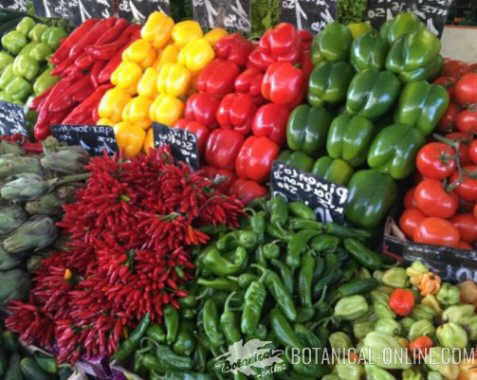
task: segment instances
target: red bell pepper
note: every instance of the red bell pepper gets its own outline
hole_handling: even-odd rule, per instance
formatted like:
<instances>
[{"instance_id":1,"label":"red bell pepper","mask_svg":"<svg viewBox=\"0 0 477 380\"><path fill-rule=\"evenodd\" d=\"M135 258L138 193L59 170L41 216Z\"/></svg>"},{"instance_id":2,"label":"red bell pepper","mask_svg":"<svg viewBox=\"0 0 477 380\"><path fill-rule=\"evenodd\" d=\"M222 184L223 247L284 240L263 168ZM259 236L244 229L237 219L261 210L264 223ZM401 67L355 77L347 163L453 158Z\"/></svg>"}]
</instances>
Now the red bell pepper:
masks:
<instances>
[{"instance_id":1,"label":"red bell pepper","mask_svg":"<svg viewBox=\"0 0 477 380\"><path fill-rule=\"evenodd\" d=\"M179 119L173 127L184 129L196 135L197 137L197 142L198 148L201 153L204 153L210 131L207 127L195 121L184 119Z\"/></svg>"},{"instance_id":2,"label":"red bell pepper","mask_svg":"<svg viewBox=\"0 0 477 380\"><path fill-rule=\"evenodd\" d=\"M265 182L269 177L273 162L276 160L279 154L280 148L276 143L266 137L262 136L263 137L250 136L245 141L237 157L235 164L236 173L240 178L249 179L259 182Z\"/></svg>"},{"instance_id":3,"label":"red bell pepper","mask_svg":"<svg viewBox=\"0 0 477 380\"><path fill-rule=\"evenodd\" d=\"M246 204L250 203L252 200L266 196L268 192L267 188L254 181L241 179L237 179L232 185L230 189L230 194L234 195Z\"/></svg>"},{"instance_id":4,"label":"red bell pepper","mask_svg":"<svg viewBox=\"0 0 477 380\"><path fill-rule=\"evenodd\" d=\"M231 61L235 63L240 66L245 66L247 62L248 57L254 48L254 44L239 34L233 33L235 34L228 35L219 40L215 46L216 57Z\"/></svg>"},{"instance_id":5,"label":"red bell pepper","mask_svg":"<svg viewBox=\"0 0 477 380\"><path fill-rule=\"evenodd\" d=\"M220 59L215 59L204 68L199 75L196 81L196 87L198 91L207 93L219 96L223 96L229 93L233 92L235 79L236 79L240 72L239 66L235 63L231 61Z\"/></svg>"},{"instance_id":6,"label":"red bell pepper","mask_svg":"<svg viewBox=\"0 0 477 380\"><path fill-rule=\"evenodd\" d=\"M310 32L306 30L300 29L299 31L298 29L298 34L301 41L301 48L304 50L310 50L313 40L313 36Z\"/></svg>"},{"instance_id":7,"label":"red bell pepper","mask_svg":"<svg viewBox=\"0 0 477 380\"><path fill-rule=\"evenodd\" d=\"M235 130L218 128L212 131L207 142L205 156L206 161L208 164L218 168L234 170L235 165L235 161L244 140L244 136Z\"/></svg>"},{"instance_id":8,"label":"red bell pepper","mask_svg":"<svg viewBox=\"0 0 477 380\"><path fill-rule=\"evenodd\" d=\"M236 78L235 83L235 92L243 93L251 95L254 99L256 105L263 104L264 100L261 94L261 86L263 79L264 74L259 69L253 68L249 68L244 71Z\"/></svg>"},{"instance_id":9,"label":"red bell pepper","mask_svg":"<svg viewBox=\"0 0 477 380\"><path fill-rule=\"evenodd\" d=\"M286 140L286 134L287 124L290 113L289 107L282 105L273 103L269 103L262 106L256 112L252 125L252 131L255 136L260 137L267 137L280 146L283 146Z\"/></svg>"},{"instance_id":10,"label":"red bell pepper","mask_svg":"<svg viewBox=\"0 0 477 380\"><path fill-rule=\"evenodd\" d=\"M259 49L272 57L275 62L289 62L293 64L298 63L301 55L301 38L299 33L293 25L289 23L281 23L266 32L260 40L259 45Z\"/></svg>"},{"instance_id":11,"label":"red bell pepper","mask_svg":"<svg viewBox=\"0 0 477 380\"><path fill-rule=\"evenodd\" d=\"M270 65L265 74L262 84L261 91L264 98L272 102L279 104L286 104L293 106L300 104L304 96L306 85L306 80L304 72L300 69L295 67L289 62L280 62Z\"/></svg>"},{"instance_id":12,"label":"red bell pepper","mask_svg":"<svg viewBox=\"0 0 477 380\"><path fill-rule=\"evenodd\" d=\"M216 185L218 190L224 193L228 193L233 183L237 178L233 171L226 169L221 169L210 166L204 166L201 170L204 176L211 179Z\"/></svg>"},{"instance_id":13,"label":"red bell pepper","mask_svg":"<svg viewBox=\"0 0 477 380\"><path fill-rule=\"evenodd\" d=\"M232 93L225 96L222 100L216 114L216 118L220 126L228 129L230 128L246 136L250 132L253 119L256 112L256 106L252 97L248 94Z\"/></svg>"},{"instance_id":14,"label":"red bell pepper","mask_svg":"<svg viewBox=\"0 0 477 380\"><path fill-rule=\"evenodd\" d=\"M189 97L186 103L185 108L185 118L190 120L194 120L205 126L209 128L213 128L217 126L216 115L217 110L220 104L220 98L214 95L206 93L195 93Z\"/></svg>"},{"instance_id":15,"label":"red bell pepper","mask_svg":"<svg viewBox=\"0 0 477 380\"><path fill-rule=\"evenodd\" d=\"M257 46L250 54L248 58L247 68L254 68L259 70L263 72L265 72L269 65L270 65L275 62L275 61L272 56L268 54L264 51L258 47Z\"/></svg>"}]
</instances>

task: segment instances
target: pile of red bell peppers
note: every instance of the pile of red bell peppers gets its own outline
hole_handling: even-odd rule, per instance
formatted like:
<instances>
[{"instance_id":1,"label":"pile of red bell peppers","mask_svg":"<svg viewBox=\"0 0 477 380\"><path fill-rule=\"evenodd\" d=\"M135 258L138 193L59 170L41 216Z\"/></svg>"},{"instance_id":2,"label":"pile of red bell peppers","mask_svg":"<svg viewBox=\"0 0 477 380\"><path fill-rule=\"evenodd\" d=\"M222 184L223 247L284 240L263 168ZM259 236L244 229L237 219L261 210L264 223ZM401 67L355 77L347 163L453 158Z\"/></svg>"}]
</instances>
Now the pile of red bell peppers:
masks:
<instances>
[{"instance_id":1,"label":"pile of red bell peppers","mask_svg":"<svg viewBox=\"0 0 477 380\"><path fill-rule=\"evenodd\" d=\"M106 91L111 87L110 78L112 73L120 63L122 51L133 41L140 37L140 25L131 24L123 18L110 17L106 19L90 19L86 21L73 31L61 44L50 60L56 65L52 73L63 78L41 96L34 99L31 108L37 112L38 116L34 131L36 140L42 140L50 134L50 126L57 124L85 124L94 125L98 119L97 112L99 102Z\"/></svg>"},{"instance_id":2,"label":"pile of red bell peppers","mask_svg":"<svg viewBox=\"0 0 477 380\"><path fill-rule=\"evenodd\" d=\"M286 140L286 128L289 115L292 109L303 100L312 66L310 55L311 33L304 31L299 31L291 24L283 23L267 31L256 45L237 34L228 35L217 42L215 46L216 58L199 75L195 84L197 92L188 98L185 110L185 117L177 122L175 127L184 128L198 135L198 145L206 164L204 171L212 177L220 177L225 188L246 202L267 194L267 189L262 184L268 179L272 166Z\"/></svg>"}]
</instances>

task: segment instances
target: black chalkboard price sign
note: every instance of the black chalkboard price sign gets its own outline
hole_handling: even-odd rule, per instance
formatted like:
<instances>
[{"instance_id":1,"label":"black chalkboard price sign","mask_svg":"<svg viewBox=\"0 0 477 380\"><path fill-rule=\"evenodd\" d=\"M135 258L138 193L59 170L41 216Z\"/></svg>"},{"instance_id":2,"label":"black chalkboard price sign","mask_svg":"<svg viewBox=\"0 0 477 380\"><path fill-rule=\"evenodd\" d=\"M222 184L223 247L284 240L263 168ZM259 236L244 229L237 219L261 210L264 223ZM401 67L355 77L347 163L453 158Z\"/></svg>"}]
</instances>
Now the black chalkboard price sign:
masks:
<instances>
[{"instance_id":1,"label":"black chalkboard price sign","mask_svg":"<svg viewBox=\"0 0 477 380\"><path fill-rule=\"evenodd\" d=\"M12 10L21 11L26 11L27 9L27 0L2 0L0 6L0 8L8 9Z\"/></svg>"},{"instance_id":2,"label":"black chalkboard price sign","mask_svg":"<svg viewBox=\"0 0 477 380\"><path fill-rule=\"evenodd\" d=\"M375 28L381 27L385 22L394 18L398 14L405 10L407 5L406 0L368 0L367 14L367 18Z\"/></svg>"},{"instance_id":3,"label":"black chalkboard price sign","mask_svg":"<svg viewBox=\"0 0 477 380\"><path fill-rule=\"evenodd\" d=\"M198 21L204 29L208 30L217 27L224 27L230 30L247 33L251 30L251 0L192 0L193 11L194 19Z\"/></svg>"},{"instance_id":4,"label":"black chalkboard price sign","mask_svg":"<svg viewBox=\"0 0 477 380\"><path fill-rule=\"evenodd\" d=\"M171 128L159 123L153 123L155 147L166 145L170 145L172 153L176 160L183 161L187 163L192 169L197 170L200 168L200 161L196 135L186 130L178 128Z\"/></svg>"},{"instance_id":5,"label":"black chalkboard price sign","mask_svg":"<svg viewBox=\"0 0 477 380\"><path fill-rule=\"evenodd\" d=\"M112 16L112 9L111 0L33 0L35 10L36 14L42 17L55 17L69 19L74 25L78 25L91 18L106 18Z\"/></svg>"},{"instance_id":6,"label":"black chalkboard price sign","mask_svg":"<svg viewBox=\"0 0 477 380\"><path fill-rule=\"evenodd\" d=\"M271 186L273 195L279 195L283 196L289 201L302 201L314 209L318 220L326 223L333 222L343 223L344 219L344 207L348 198L348 188L331 183L311 174L291 167L280 161L275 161L272 168L271 179Z\"/></svg>"},{"instance_id":7,"label":"black chalkboard price sign","mask_svg":"<svg viewBox=\"0 0 477 380\"><path fill-rule=\"evenodd\" d=\"M316 34L326 26L326 24L331 23L336 19L336 0L281 0L281 21L291 23L299 29L306 29Z\"/></svg>"},{"instance_id":8,"label":"black chalkboard price sign","mask_svg":"<svg viewBox=\"0 0 477 380\"><path fill-rule=\"evenodd\" d=\"M426 25L428 29L436 35L441 36L448 16L450 7L452 4L453 0L407 0L407 9L415 13Z\"/></svg>"},{"instance_id":9,"label":"black chalkboard price sign","mask_svg":"<svg viewBox=\"0 0 477 380\"><path fill-rule=\"evenodd\" d=\"M101 155L105 152L108 154L118 153L118 146L117 146L113 128L106 126L74 125L56 125L52 127L52 134L56 139L69 145L79 145L85 149L90 155Z\"/></svg>"},{"instance_id":10,"label":"black chalkboard price sign","mask_svg":"<svg viewBox=\"0 0 477 380\"><path fill-rule=\"evenodd\" d=\"M169 0L121 0L119 4L119 15L129 20L134 20L141 23L144 23L148 16L155 11L162 11L167 14L170 14L170 4Z\"/></svg>"},{"instance_id":11,"label":"black chalkboard price sign","mask_svg":"<svg viewBox=\"0 0 477 380\"><path fill-rule=\"evenodd\" d=\"M21 134L27 136L28 134L25 128L25 116L24 112L23 107L16 104L11 103L7 102L0 102L0 135L3 136L8 135Z\"/></svg>"}]
</instances>

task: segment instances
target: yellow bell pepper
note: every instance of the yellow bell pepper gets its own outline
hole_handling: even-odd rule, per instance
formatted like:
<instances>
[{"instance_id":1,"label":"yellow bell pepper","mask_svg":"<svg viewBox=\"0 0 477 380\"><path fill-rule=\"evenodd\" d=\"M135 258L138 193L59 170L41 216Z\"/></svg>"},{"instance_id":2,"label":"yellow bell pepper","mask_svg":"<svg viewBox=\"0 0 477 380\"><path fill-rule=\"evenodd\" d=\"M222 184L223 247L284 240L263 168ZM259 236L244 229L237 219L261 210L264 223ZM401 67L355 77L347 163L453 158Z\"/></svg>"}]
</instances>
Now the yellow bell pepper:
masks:
<instances>
[{"instance_id":1,"label":"yellow bell pepper","mask_svg":"<svg viewBox=\"0 0 477 380\"><path fill-rule=\"evenodd\" d=\"M135 124L139 126L144 129L148 129L152 123L149 117L149 109L152 103L152 99L144 96L139 96L134 98L129 102L125 108L127 111L126 115L123 114L123 121L127 121Z\"/></svg>"},{"instance_id":2,"label":"yellow bell pepper","mask_svg":"<svg viewBox=\"0 0 477 380\"><path fill-rule=\"evenodd\" d=\"M179 99L171 95L164 94L160 94L154 101L151 106L149 112L149 116L151 120L165 125L170 126L174 125L181 117L184 109L184 103Z\"/></svg>"},{"instance_id":3,"label":"yellow bell pepper","mask_svg":"<svg viewBox=\"0 0 477 380\"><path fill-rule=\"evenodd\" d=\"M152 99L157 95L157 89L156 84L158 73L153 67L148 67L144 72L141 78L138 83L137 87L137 91L140 96L146 96Z\"/></svg>"},{"instance_id":4,"label":"yellow bell pepper","mask_svg":"<svg viewBox=\"0 0 477 380\"><path fill-rule=\"evenodd\" d=\"M221 28L215 28L206 33L204 37L204 38L213 46L222 38L228 35L228 33L225 29Z\"/></svg>"},{"instance_id":5,"label":"yellow bell pepper","mask_svg":"<svg viewBox=\"0 0 477 380\"><path fill-rule=\"evenodd\" d=\"M109 119L105 118L102 118L98 120L96 124L102 126L109 126L113 127L115 123L113 122Z\"/></svg>"},{"instance_id":6,"label":"yellow bell pepper","mask_svg":"<svg viewBox=\"0 0 477 380\"><path fill-rule=\"evenodd\" d=\"M98 112L100 119L107 119L114 123L118 123L121 119L121 115L124 108L131 98L127 90L117 87L115 87L107 91L101 100L99 105Z\"/></svg>"},{"instance_id":7,"label":"yellow bell pepper","mask_svg":"<svg viewBox=\"0 0 477 380\"><path fill-rule=\"evenodd\" d=\"M215 56L215 52L211 45L207 40L202 38L188 43L180 52L178 59L180 63L186 66L190 71L194 72L201 71L209 63L213 60Z\"/></svg>"},{"instance_id":8,"label":"yellow bell pepper","mask_svg":"<svg viewBox=\"0 0 477 380\"><path fill-rule=\"evenodd\" d=\"M143 147L146 134L145 130L136 125L132 123L126 122L122 122L114 125L114 130L117 144L120 151L123 154L128 158L133 157L140 153Z\"/></svg>"},{"instance_id":9,"label":"yellow bell pepper","mask_svg":"<svg viewBox=\"0 0 477 380\"><path fill-rule=\"evenodd\" d=\"M154 149L154 130L153 128L149 128L146 133L146 137L144 141L143 151L147 154L150 149Z\"/></svg>"},{"instance_id":10,"label":"yellow bell pepper","mask_svg":"<svg viewBox=\"0 0 477 380\"><path fill-rule=\"evenodd\" d=\"M197 21L190 20L186 20L176 24L172 30L172 38L179 47L183 47L192 41L199 39L203 37L203 33L202 29L200 25Z\"/></svg>"},{"instance_id":11,"label":"yellow bell pepper","mask_svg":"<svg viewBox=\"0 0 477 380\"><path fill-rule=\"evenodd\" d=\"M152 66L156 59L156 52L154 48L151 43L144 39L138 39L126 48L122 54L122 61L126 61L136 63L145 69L146 68Z\"/></svg>"},{"instance_id":12,"label":"yellow bell pepper","mask_svg":"<svg viewBox=\"0 0 477 380\"><path fill-rule=\"evenodd\" d=\"M157 49L163 48L169 41L171 37L171 33L174 26L174 20L163 12L155 12L151 13L141 31L141 37L146 40L152 43L153 47Z\"/></svg>"},{"instance_id":13,"label":"yellow bell pepper","mask_svg":"<svg viewBox=\"0 0 477 380\"><path fill-rule=\"evenodd\" d=\"M138 82L142 75L142 69L137 63L124 61L120 63L120 64L113 73L111 77L111 83L120 88L127 89L129 93L134 93L136 90Z\"/></svg>"},{"instance_id":14,"label":"yellow bell pepper","mask_svg":"<svg viewBox=\"0 0 477 380\"><path fill-rule=\"evenodd\" d=\"M166 63L176 63L178 59L179 51L180 50L177 45L173 44L168 44L162 51L159 55L153 67L155 68L157 72L159 72L162 66Z\"/></svg>"},{"instance_id":15,"label":"yellow bell pepper","mask_svg":"<svg viewBox=\"0 0 477 380\"><path fill-rule=\"evenodd\" d=\"M156 84L158 92L171 95L177 97L185 95L188 91L190 87L191 79L191 74L189 70L184 66L180 64L176 63L168 63L164 64L159 73Z\"/></svg>"}]
</instances>

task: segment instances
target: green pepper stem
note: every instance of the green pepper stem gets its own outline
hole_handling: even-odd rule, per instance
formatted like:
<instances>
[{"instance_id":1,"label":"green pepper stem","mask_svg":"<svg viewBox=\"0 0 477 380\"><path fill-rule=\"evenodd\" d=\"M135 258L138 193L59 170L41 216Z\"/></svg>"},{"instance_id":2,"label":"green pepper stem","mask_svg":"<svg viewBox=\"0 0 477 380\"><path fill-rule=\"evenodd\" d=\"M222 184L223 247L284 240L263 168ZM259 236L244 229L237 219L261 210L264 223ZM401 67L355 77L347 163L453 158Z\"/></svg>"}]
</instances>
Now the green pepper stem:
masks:
<instances>
[{"instance_id":1,"label":"green pepper stem","mask_svg":"<svg viewBox=\"0 0 477 380\"><path fill-rule=\"evenodd\" d=\"M236 293L235 291L233 292L227 297L224 307L224 313L230 311L230 305L229 307L231 300Z\"/></svg>"}]
</instances>

